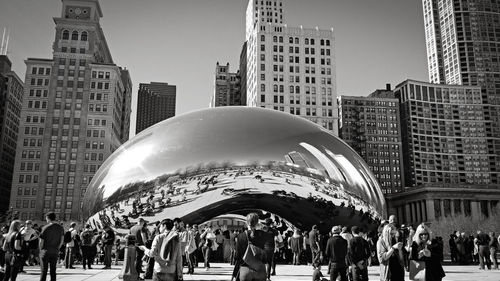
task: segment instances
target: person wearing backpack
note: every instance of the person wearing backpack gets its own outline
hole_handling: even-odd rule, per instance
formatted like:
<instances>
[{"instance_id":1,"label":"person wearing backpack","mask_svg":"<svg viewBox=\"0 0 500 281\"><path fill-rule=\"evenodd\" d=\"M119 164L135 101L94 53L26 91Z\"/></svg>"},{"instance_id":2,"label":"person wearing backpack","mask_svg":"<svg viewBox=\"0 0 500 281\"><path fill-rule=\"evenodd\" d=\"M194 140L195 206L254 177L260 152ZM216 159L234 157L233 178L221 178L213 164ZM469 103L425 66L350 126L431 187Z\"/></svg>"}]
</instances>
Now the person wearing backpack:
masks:
<instances>
[{"instance_id":1,"label":"person wearing backpack","mask_svg":"<svg viewBox=\"0 0 500 281\"><path fill-rule=\"evenodd\" d=\"M69 229L65 232L64 237L64 242L66 243L65 260L65 268L68 269L74 269L73 265L74 261L75 251L75 238L78 234L77 230L76 229L76 223L72 222Z\"/></svg>"},{"instance_id":2,"label":"person wearing backpack","mask_svg":"<svg viewBox=\"0 0 500 281\"><path fill-rule=\"evenodd\" d=\"M266 232L256 229L259 219L257 213L249 213L246 218L246 222L248 230L242 232L237 238L235 252L235 259L236 263L232 275L232 281L238 280L243 281L265 281L267 277L265 264L267 259L264 249L265 242L268 236Z\"/></svg>"},{"instance_id":3,"label":"person wearing backpack","mask_svg":"<svg viewBox=\"0 0 500 281\"><path fill-rule=\"evenodd\" d=\"M365 239L360 236L360 232L358 226L353 226L351 229L353 237L348 241L348 260L351 264L352 268L351 272L353 281L368 281L368 259L371 255L370 251L370 247L368 243Z\"/></svg>"},{"instance_id":4,"label":"person wearing backpack","mask_svg":"<svg viewBox=\"0 0 500 281\"><path fill-rule=\"evenodd\" d=\"M94 236L94 234L90 224L86 224L84 231L80 234L81 245L82 257L83 269L92 269L91 265L93 264L93 255L92 244Z\"/></svg>"}]
</instances>

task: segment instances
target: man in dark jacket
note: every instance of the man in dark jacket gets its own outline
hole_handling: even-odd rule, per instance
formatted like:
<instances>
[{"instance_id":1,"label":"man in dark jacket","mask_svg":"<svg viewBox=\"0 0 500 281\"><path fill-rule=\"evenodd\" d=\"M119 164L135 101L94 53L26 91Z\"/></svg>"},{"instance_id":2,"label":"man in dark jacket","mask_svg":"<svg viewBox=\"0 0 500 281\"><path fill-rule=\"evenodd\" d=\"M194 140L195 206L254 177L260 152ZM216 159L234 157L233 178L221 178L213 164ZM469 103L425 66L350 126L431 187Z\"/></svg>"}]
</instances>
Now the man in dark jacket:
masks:
<instances>
[{"instance_id":1,"label":"man in dark jacket","mask_svg":"<svg viewBox=\"0 0 500 281\"><path fill-rule=\"evenodd\" d=\"M352 281L368 281L368 269L367 267L368 263L368 259L370 256L370 248L368 243L365 239L361 237L359 233L359 229L357 226L353 226L351 229L353 237L348 243L348 259L352 267Z\"/></svg>"},{"instance_id":2,"label":"man in dark jacket","mask_svg":"<svg viewBox=\"0 0 500 281\"><path fill-rule=\"evenodd\" d=\"M112 257L112 250L115 240L115 234L113 230L112 230L108 224L104 228L103 238L104 254L104 263L105 267L102 268L105 269L111 269Z\"/></svg>"},{"instance_id":3,"label":"man in dark jacket","mask_svg":"<svg viewBox=\"0 0 500 281\"><path fill-rule=\"evenodd\" d=\"M337 280L337 278L340 274L341 281L346 281L348 280L346 272L347 268L346 259L348 244L347 246L347 241L340 236L341 228L340 226L333 226L332 231L333 235L329 239L327 243L325 254L325 258L329 259L329 271L331 280Z\"/></svg>"},{"instance_id":4,"label":"man in dark jacket","mask_svg":"<svg viewBox=\"0 0 500 281\"><path fill-rule=\"evenodd\" d=\"M488 269L491 269L490 255L489 246L490 238L487 234L480 231L477 231L477 237L476 235L477 240L479 259L480 265L480 269L485 269L485 262Z\"/></svg>"}]
</instances>

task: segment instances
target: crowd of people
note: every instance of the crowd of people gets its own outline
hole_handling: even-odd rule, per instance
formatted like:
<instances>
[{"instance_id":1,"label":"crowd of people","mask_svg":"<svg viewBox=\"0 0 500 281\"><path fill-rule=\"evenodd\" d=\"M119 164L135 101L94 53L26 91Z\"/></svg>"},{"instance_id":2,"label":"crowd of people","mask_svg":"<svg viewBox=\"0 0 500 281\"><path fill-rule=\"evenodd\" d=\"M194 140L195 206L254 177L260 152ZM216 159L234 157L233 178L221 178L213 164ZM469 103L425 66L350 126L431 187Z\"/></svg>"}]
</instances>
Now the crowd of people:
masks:
<instances>
[{"instance_id":1,"label":"crowd of people","mask_svg":"<svg viewBox=\"0 0 500 281\"><path fill-rule=\"evenodd\" d=\"M313 281L343 280L368 281L368 266L380 265L380 280L405 280L405 272L409 272L409 280L441 281L445 274L441 264L444 257L443 238L432 236L432 232L426 224L420 224L414 230L412 226L398 225L394 215L382 222L377 230L368 232L356 226L349 227L336 225L327 233L320 233L317 224L305 231L276 224L278 220L267 218L261 224L257 213L250 213L246 218L246 228L234 229L207 224L202 226L185 224L180 218L167 219L154 223L149 223L141 216L135 225L130 225L128 237L119 237L109 225L104 225L102 230L95 230L88 224L81 230L76 223L71 223L67 230L57 221L55 213L48 213L43 228L30 221L13 220L0 237L0 273L5 281L11 280L15 281L18 274L24 272L24 266L39 265L41 269L40 280L45 281L49 272L52 281L56 280L57 265L70 269L80 264L84 269L91 269L98 264L103 264L102 269L110 269L113 262L118 266L118 261L123 259L124 244L133 245L135 256L134 268L139 279L168 280L183 280L183 274L193 274L201 261L205 272L209 270L212 262L224 262L234 265L232 280L270 280L276 273L276 264L307 265L312 266ZM496 257L500 237L478 231L475 237L458 232L451 234L449 242L451 261L460 264L476 263L483 269L498 269ZM327 268L328 279L323 276L322 265Z\"/></svg>"}]
</instances>

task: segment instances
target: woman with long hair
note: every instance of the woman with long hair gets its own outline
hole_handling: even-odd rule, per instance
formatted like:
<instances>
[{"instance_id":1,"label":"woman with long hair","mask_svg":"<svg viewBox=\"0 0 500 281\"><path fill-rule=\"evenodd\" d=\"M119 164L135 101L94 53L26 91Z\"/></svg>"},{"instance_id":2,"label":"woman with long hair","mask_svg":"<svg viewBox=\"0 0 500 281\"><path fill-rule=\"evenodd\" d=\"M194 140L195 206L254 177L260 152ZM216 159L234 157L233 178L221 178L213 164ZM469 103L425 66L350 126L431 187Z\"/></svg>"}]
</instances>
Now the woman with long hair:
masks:
<instances>
[{"instance_id":1,"label":"woman with long hair","mask_svg":"<svg viewBox=\"0 0 500 281\"><path fill-rule=\"evenodd\" d=\"M383 227L381 235L377 242L377 254L380 265L380 281L400 281L404 280L404 262L401 257L403 244L402 242L397 242L395 238L397 233L397 230L393 224L388 224Z\"/></svg>"},{"instance_id":2,"label":"woman with long hair","mask_svg":"<svg viewBox=\"0 0 500 281\"><path fill-rule=\"evenodd\" d=\"M259 219L257 213L249 213L246 218L247 230L241 233L237 238L235 252L235 267L232 276L232 280L235 280L239 278L240 281L265 281L267 277L265 264L266 258L264 248L264 244L266 243L266 239L270 239L266 232L256 229ZM255 264L251 265L246 263L244 259L247 250L250 250L249 244L256 246L252 248L256 251L254 258L258 260Z\"/></svg>"},{"instance_id":3,"label":"woman with long hair","mask_svg":"<svg viewBox=\"0 0 500 281\"><path fill-rule=\"evenodd\" d=\"M9 279L15 281L20 270L24 262L22 246L23 237L20 232L20 226L21 224L19 220L14 220L10 225L9 231L6 236L3 246L3 250L5 253L5 274L4 281L9 281Z\"/></svg>"},{"instance_id":4,"label":"woman with long hair","mask_svg":"<svg viewBox=\"0 0 500 281\"><path fill-rule=\"evenodd\" d=\"M435 239L431 239L431 231L426 225L420 224L417 228L413 237L413 240L410 251L410 280L441 281L445 274L441 264L438 241ZM423 269L425 269L425 274L422 274ZM421 275L417 273L422 272Z\"/></svg>"}]
</instances>

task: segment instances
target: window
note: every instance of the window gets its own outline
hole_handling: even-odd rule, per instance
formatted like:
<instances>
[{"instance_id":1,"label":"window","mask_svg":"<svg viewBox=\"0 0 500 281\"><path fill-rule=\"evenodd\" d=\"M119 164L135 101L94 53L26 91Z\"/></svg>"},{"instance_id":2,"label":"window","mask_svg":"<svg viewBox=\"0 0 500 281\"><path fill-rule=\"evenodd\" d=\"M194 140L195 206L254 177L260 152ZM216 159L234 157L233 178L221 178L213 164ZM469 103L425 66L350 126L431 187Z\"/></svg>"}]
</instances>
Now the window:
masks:
<instances>
[{"instance_id":1,"label":"window","mask_svg":"<svg viewBox=\"0 0 500 281\"><path fill-rule=\"evenodd\" d=\"M78 40L78 32L77 31L73 31L71 36L71 40Z\"/></svg>"},{"instance_id":2,"label":"window","mask_svg":"<svg viewBox=\"0 0 500 281\"><path fill-rule=\"evenodd\" d=\"M68 40L69 38L69 31L67 30L63 30L62 35L62 39L64 40Z\"/></svg>"},{"instance_id":3,"label":"window","mask_svg":"<svg viewBox=\"0 0 500 281\"><path fill-rule=\"evenodd\" d=\"M83 31L85 32L82 32L81 37L81 41L87 41L87 32Z\"/></svg>"}]
</instances>

